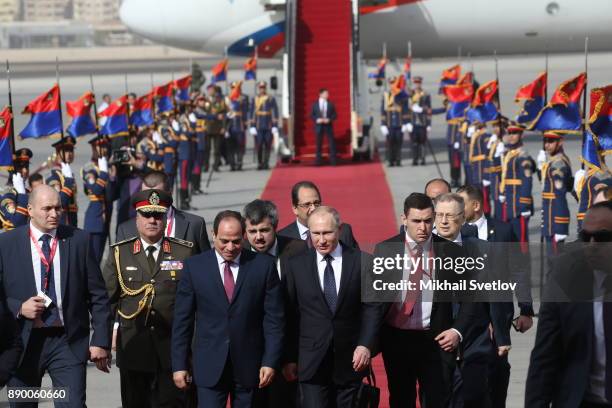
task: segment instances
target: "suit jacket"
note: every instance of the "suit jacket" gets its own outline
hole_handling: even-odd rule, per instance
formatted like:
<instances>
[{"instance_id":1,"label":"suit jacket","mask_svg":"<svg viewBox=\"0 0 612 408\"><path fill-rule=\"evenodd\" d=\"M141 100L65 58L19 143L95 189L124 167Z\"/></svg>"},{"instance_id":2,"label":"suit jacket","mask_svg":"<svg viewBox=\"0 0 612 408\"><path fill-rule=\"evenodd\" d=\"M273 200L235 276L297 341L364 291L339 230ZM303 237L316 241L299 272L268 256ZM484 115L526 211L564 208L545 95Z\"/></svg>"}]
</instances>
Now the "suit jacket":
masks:
<instances>
[{"instance_id":1,"label":"suit jacket","mask_svg":"<svg viewBox=\"0 0 612 408\"><path fill-rule=\"evenodd\" d=\"M9 311L6 305L2 289L0 286L0 332L3 336L0 336L0 388L3 387L14 373L19 363L23 347L19 327L14 317Z\"/></svg>"},{"instance_id":2,"label":"suit jacket","mask_svg":"<svg viewBox=\"0 0 612 408\"><path fill-rule=\"evenodd\" d=\"M185 261L181 280L177 288L172 336L172 371L188 370L190 350L195 322L195 336L193 350L193 374L195 385L202 387L212 387L219 382L228 358L232 360L233 379L246 388L256 387L259 382L259 370L263 366L279 369L284 333L284 315L282 293L274 259L267 255L243 250L240 257L240 266L232 300L228 302L214 249L189 258Z\"/></svg>"},{"instance_id":3,"label":"suit jacket","mask_svg":"<svg viewBox=\"0 0 612 408\"><path fill-rule=\"evenodd\" d=\"M90 252L89 234L79 229L61 224L56 231L59 244L62 304L64 326L69 345L74 355L83 363L89 358L89 345L109 349L111 345L111 316L108 296L100 269ZM28 224L6 233L0 235L0 273L3 277L4 291L10 311L16 317L23 302L37 294L33 268ZM24 347L27 347L32 327L33 320L20 317L19 322ZM90 315L93 332L90 339Z\"/></svg>"},{"instance_id":4,"label":"suit jacket","mask_svg":"<svg viewBox=\"0 0 612 408\"><path fill-rule=\"evenodd\" d=\"M361 277L362 269L371 271L372 259L370 255L343 245L342 250L342 269L336 311L332 314L325 300L321 289L316 260L316 251L312 249L290 259L283 282L286 293L287 331L285 362L297 362L299 381L308 381L316 374L329 351L333 348L332 355L334 371L332 375L334 383L343 384L357 380L367 374L367 370L356 373L352 366L352 359L355 348L359 345L365 346L373 353L382 318L382 306L376 303L363 303L361 297Z\"/></svg>"},{"instance_id":5,"label":"suit jacket","mask_svg":"<svg viewBox=\"0 0 612 408\"><path fill-rule=\"evenodd\" d=\"M315 124L315 130L317 133L321 132L324 127L329 126L333 126L333 121L335 121L337 117L335 106L331 101L327 101L327 113L326 118L330 119L330 123L326 124L320 123L316 123L316 120L324 117L319 105L319 101L317 98L317 101L313 103L311 111L311 118Z\"/></svg>"},{"instance_id":6,"label":"suit jacket","mask_svg":"<svg viewBox=\"0 0 612 408\"><path fill-rule=\"evenodd\" d=\"M193 250L195 255L208 250L211 248L204 218L197 215L185 212L174 208L175 220L175 237L183 240L192 242L194 245ZM116 242L119 242L134 237L138 235L135 218L132 218L120 224L117 229Z\"/></svg>"},{"instance_id":7,"label":"suit jacket","mask_svg":"<svg viewBox=\"0 0 612 408\"><path fill-rule=\"evenodd\" d=\"M308 250L308 246L304 240L289 238L285 236L277 235L276 236L278 248L277 249L277 267L281 280L284 276L287 263L290 258ZM243 247L247 250L253 250L248 240L243 240Z\"/></svg>"},{"instance_id":8,"label":"suit jacket","mask_svg":"<svg viewBox=\"0 0 612 408\"><path fill-rule=\"evenodd\" d=\"M353 235L351 224L343 223L340 226L340 241L345 245L352 248L359 249L358 243ZM277 235L301 240L300 232L296 223L298 221L294 221L289 224L277 232Z\"/></svg>"}]
</instances>

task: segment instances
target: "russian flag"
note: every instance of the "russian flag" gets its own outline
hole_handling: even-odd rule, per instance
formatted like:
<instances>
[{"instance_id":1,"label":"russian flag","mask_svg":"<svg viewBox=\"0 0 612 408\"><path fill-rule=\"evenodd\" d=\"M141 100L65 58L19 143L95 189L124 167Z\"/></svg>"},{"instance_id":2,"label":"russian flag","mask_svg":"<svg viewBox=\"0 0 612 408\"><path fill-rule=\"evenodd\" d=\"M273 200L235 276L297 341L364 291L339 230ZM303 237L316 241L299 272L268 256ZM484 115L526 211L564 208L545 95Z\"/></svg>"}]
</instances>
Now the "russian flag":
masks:
<instances>
[{"instance_id":1,"label":"russian flag","mask_svg":"<svg viewBox=\"0 0 612 408\"><path fill-rule=\"evenodd\" d=\"M547 73L543 72L532 82L520 87L516 93L515 100L517 103L522 104L521 110L516 118L517 122L524 124L529 124L536 118L538 114L543 108L545 104L545 100L547 80Z\"/></svg>"},{"instance_id":2,"label":"russian flag","mask_svg":"<svg viewBox=\"0 0 612 408\"><path fill-rule=\"evenodd\" d=\"M6 106L0 113L0 169L8 170L12 170L13 166L13 151L11 143L11 129L12 117L11 110Z\"/></svg>"},{"instance_id":3,"label":"russian flag","mask_svg":"<svg viewBox=\"0 0 612 408\"><path fill-rule=\"evenodd\" d=\"M220 62L212 68L211 83L214 84L218 82L226 81L227 79L228 61L227 57Z\"/></svg>"},{"instance_id":4,"label":"russian flag","mask_svg":"<svg viewBox=\"0 0 612 408\"><path fill-rule=\"evenodd\" d=\"M189 94L191 86L192 80L192 76L191 74L184 77L178 79L174 81L174 85L177 91L176 98L177 100L185 102L190 100Z\"/></svg>"},{"instance_id":5,"label":"russian flag","mask_svg":"<svg viewBox=\"0 0 612 408\"><path fill-rule=\"evenodd\" d=\"M102 135L113 136L120 136L128 134L128 127L127 112L128 108L127 99L127 95L124 95L111 103L106 109L98 115L107 118L99 133Z\"/></svg>"},{"instance_id":6,"label":"russian flag","mask_svg":"<svg viewBox=\"0 0 612 408\"><path fill-rule=\"evenodd\" d=\"M28 104L22 112L24 114L31 114L30 120L26 126L18 135L22 138L38 138L46 136L57 135L61 134L62 130L62 116L60 102L60 87L56 84L48 91L42 94Z\"/></svg>"},{"instance_id":7,"label":"russian flag","mask_svg":"<svg viewBox=\"0 0 612 408\"><path fill-rule=\"evenodd\" d=\"M153 111L153 95L151 92L136 99L133 106L133 110L130 115L130 124L137 126L148 126L154 124Z\"/></svg>"},{"instance_id":8,"label":"russian flag","mask_svg":"<svg viewBox=\"0 0 612 408\"><path fill-rule=\"evenodd\" d=\"M461 75L461 68L459 64L458 64L446 69L442 73L439 85L439 94L444 94L443 89L447 86L456 84L459 79Z\"/></svg>"},{"instance_id":9,"label":"russian flag","mask_svg":"<svg viewBox=\"0 0 612 408\"><path fill-rule=\"evenodd\" d=\"M467 118L469 122L478 121L484 124L491 122L497 119L499 115L498 107L496 103L498 99L498 84L497 79L486 83L480 87L476 91L472 106L467 112Z\"/></svg>"},{"instance_id":10,"label":"russian flag","mask_svg":"<svg viewBox=\"0 0 612 408\"><path fill-rule=\"evenodd\" d=\"M446 120L451 123L460 121L465 118L465 112L469 107L472 101L474 93L472 82L455 85L449 85L444 88L444 92L449 103L449 105L446 114Z\"/></svg>"},{"instance_id":11,"label":"russian flag","mask_svg":"<svg viewBox=\"0 0 612 408\"><path fill-rule=\"evenodd\" d=\"M158 98L157 105L157 111L161 113L170 111L174 109L173 98L173 91L174 83L172 81L164 85L155 87L153 91L153 95Z\"/></svg>"},{"instance_id":12,"label":"russian flag","mask_svg":"<svg viewBox=\"0 0 612 408\"><path fill-rule=\"evenodd\" d=\"M529 127L530 130L538 130L542 131L551 130L555 130L563 133L582 134L582 119L580 105L580 99L586 85L587 78L586 73L582 73L576 77L566 81L559 85L549 103L542 109Z\"/></svg>"},{"instance_id":13,"label":"russian flag","mask_svg":"<svg viewBox=\"0 0 612 408\"><path fill-rule=\"evenodd\" d=\"M66 104L67 113L72 119L72 120L67 129L67 133L71 136L77 137L89 134L96 133L96 125L92 119L90 111L94 101L94 96L92 92L87 92L76 101L67 101Z\"/></svg>"},{"instance_id":14,"label":"russian flag","mask_svg":"<svg viewBox=\"0 0 612 408\"><path fill-rule=\"evenodd\" d=\"M377 71L368 74L368 78L373 79L384 79L386 74L386 65L388 61L386 58L382 58L378 63L376 70Z\"/></svg>"},{"instance_id":15,"label":"russian flag","mask_svg":"<svg viewBox=\"0 0 612 408\"><path fill-rule=\"evenodd\" d=\"M257 78L256 72L257 70L257 57L255 54L254 56L250 58L245 62L244 67L245 74L244 75L244 79L247 80L256 80Z\"/></svg>"},{"instance_id":16,"label":"russian flag","mask_svg":"<svg viewBox=\"0 0 612 408\"><path fill-rule=\"evenodd\" d=\"M590 114L587 126L587 131L591 133L598 147L598 151L602 155L612 154L612 84L602 88L596 88L591 91L591 95Z\"/></svg>"}]
</instances>

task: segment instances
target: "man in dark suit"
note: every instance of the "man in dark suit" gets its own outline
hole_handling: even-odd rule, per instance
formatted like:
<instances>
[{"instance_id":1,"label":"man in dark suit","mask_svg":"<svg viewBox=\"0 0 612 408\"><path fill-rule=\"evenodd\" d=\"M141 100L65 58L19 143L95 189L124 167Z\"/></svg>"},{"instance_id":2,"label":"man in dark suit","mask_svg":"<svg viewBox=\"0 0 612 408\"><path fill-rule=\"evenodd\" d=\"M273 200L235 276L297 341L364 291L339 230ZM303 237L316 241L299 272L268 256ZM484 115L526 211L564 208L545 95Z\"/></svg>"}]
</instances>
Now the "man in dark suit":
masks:
<instances>
[{"instance_id":1,"label":"man in dark suit","mask_svg":"<svg viewBox=\"0 0 612 408\"><path fill-rule=\"evenodd\" d=\"M39 387L44 373L48 372L55 386L69 388L70 396L67 406L85 407L86 367L88 359L96 363L98 369L108 372L110 364L110 313L109 302L101 272L90 251L89 236L84 231L68 226L60 225L61 205L59 194L51 187L43 185L33 190L28 203L28 211L31 219L30 224L0 235L0 270L9 309L13 316L17 316L25 349L19 368L9 382L10 387ZM90 315L93 332L90 338Z\"/></svg>"},{"instance_id":2,"label":"man in dark suit","mask_svg":"<svg viewBox=\"0 0 612 408\"><path fill-rule=\"evenodd\" d=\"M0 336L0 388L4 387L17 368L23 349L20 330L14 317L10 312L7 306L2 285L0 281L0 332L3 336Z\"/></svg>"},{"instance_id":3,"label":"man in dark suit","mask_svg":"<svg viewBox=\"0 0 612 408\"><path fill-rule=\"evenodd\" d=\"M311 118L315 124L316 144L316 165L322 165L322 153L323 135L326 134L329 146L329 161L332 166L336 166L336 146L333 131L333 121L336 121L337 116L334 104L329 101L329 93L327 89L323 88L319 90L319 99L313 104L311 112Z\"/></svg>"},{"instance_id":4,"label":"man in dark suit","mask_svg":"<svg viewBox=\"0 0 612 408\"><path fill-rule=\"evenodd\" d=\"M183 274L177 290L172 335L172 364L175 386L184 390L190 382L189 369L194 323L196 327L193 351L193 380L197 388L199 407L225 407L228 395L232 395L232 407L251 407L256 389L269 386L280 363L284 333L284 315L282 293L273 257L242 250L244 223L240 214L234 211L223 211L215 217L213 228L214 249L187 259L184 263Z\"/></svg>"},{"instance_id":5,"label":"man in dark suit","mask_svg":"<svg viewBox=\"0 0 612 408\"><path fill-rule=\"evenodd\" d=\"M166 236L192 242L194 244L193 251L195 255L210 249L210 244L205 221L202 217L182 211L172 206L167 215ZM152 171L143 177L142 190L153 189L163 190L171 194L167 187L167 175L160 171ZM120 224L117 229L116 242L122 241L137 236L135 217Z\"/></svg>"},{"instance_id":6,"label":"man in dark suit","mask_svg":"<svg viewBox=\"0 0 612 408\"><path fill-rule=\"evenodd\" d=\"M314 210L322 204L321 194L317 186L312 181L300 181L293 186L291 192L292 207L296 220L278 231L278 236L284 236L295 239L300 239L305 241L310 248L312 244L308 227L308 217ZM359 245L353 235L351 225L343 222L340 226L340 241L346 246L358 249Z\"/></svg>"},{"instance_id":7,"label":"man in dark suit","mask_svg":"<svg viewBox=\"0 0 612 408\"><path fill-rule=\"evenodd\" d=\"M316 209L309 217L308 225L312 233L314 249L290 259L285 274L284 285L286 290L287 336L285 363L283 373L288 381L299 379L303 408L325 408L330 407L349 408L364 376L368 374L368 368L381 322L382 310L379 304L361 302L361 271L372 271L371 256L343 245L339 241L340 218L335 209L323 206Z\"/></svg>"},{"instance_id":8,"label":"man in dark suit","mask_svg":"<svg viewBox=\"0 0 612 408\"><path fill-rule=\"evenodd\" d=\"M563 254L554 262L551 277L547 282L546 294L540 309L535 345L532 351L526 384L525 408L541 408L551 406L561 408L596 408L612 407L612 265L609 254L612 249L612 202L608 201L592 206L586 213L580 236L583 245L574 244L572 250Z\"/></svg>"},{"instance_id":9,"label":"man in dark suit","mask_svg":"<svg viewBox=\"0 0 612 408\"><path fill-rule=\"evenodd\" d=\"M451 291L440 291L433 288L421 287L420 283L426 283L434 279L450 283L457 282L459 276L447 262L434 262L438 259L455 259L466 256L465 251L459 246L432 233L434 218L433 204L430 198L421 193L413 193L404 201L404 213L401 218L406 232L390 238L376 246L375 259L407 257L411 265L396 266L382 271L381 278L390 284L409 280L414 286L395 294L388 290L384 300L390 302L381 333L381 348L389 385L391 407L416 407L416 383L418 379L421 394L428 408L446 407L450 399L453 374L456 366L457 350L474 325L482 323L482 317L472 303L466 302L453 311L453 301L455 294ZM416 263L417 258L423 261Z\"/></svg>"}]
</instances>

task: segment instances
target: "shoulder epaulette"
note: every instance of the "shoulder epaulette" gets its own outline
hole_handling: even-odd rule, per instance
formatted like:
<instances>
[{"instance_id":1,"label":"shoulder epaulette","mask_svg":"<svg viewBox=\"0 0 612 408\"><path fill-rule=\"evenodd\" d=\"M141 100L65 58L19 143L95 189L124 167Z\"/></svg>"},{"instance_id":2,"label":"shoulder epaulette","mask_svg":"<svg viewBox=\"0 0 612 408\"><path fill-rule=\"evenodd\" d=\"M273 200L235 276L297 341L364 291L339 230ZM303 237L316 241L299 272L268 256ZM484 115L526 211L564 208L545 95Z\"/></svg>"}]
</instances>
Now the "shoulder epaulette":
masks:
<instances>
[{"instance_id":1,"label":"shoulder epaulette","mask_svg":"<svg viewBox=\"0 0 612 408\"><path fill-rule=\"evenodd\" d=\"M130 238L111 244L110 247L113 247L121 245L127 243L132 242L138 238L138 236L135 236Z\"/></svg>"},{"instance_id":2,"label":"shoulder epaulette","mask_svg":"<svg viewBox=\"0 0 612 408\"><path fill-rule=\"evenodd\" d=\"M166 237L168 240L174 243L176 243L190 248L194 246L194 243L190 241L184 240L178 238L170 237Z\"/></svg>"}]
</instances>

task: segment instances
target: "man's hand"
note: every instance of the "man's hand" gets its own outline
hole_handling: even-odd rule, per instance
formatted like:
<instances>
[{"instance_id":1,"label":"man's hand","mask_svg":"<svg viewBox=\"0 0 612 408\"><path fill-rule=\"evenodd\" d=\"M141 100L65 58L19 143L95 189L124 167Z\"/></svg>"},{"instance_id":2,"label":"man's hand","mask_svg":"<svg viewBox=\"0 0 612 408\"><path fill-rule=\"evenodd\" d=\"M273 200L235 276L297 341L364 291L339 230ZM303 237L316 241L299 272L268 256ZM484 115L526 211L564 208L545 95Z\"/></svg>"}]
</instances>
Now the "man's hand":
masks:
<instances>
[{"instance_id":1,"label":"man's hand","mask_svg":"<svg viewBox=\"0 0 612 408\"><path fill-rule=\"evenodd\" d=\"M515 327L519 332L523 333L529 330L533 325L533 318L530 316L528 316L521 315L517 318Z\"/></svg>"},{"instance_id":2,"label":"man's hand","mask_svg":"<svg viewBox=\"0 0 612 408\"><path fill-rule=\"evenodd\" d=\"M500 357L504 356L508 354L511 348L511 346L499 346L498 349L498 356Z\"/></svg>"},{"instance_id":3,"label":"man's hand","mask_svg":"<svg viewBox=\"0 0 612 408\"><path fill-rule=\"evenodd\" d=\"M37 296L33 296L23 303L22 304L20 310L20 315L28 319L35 319L40 317L45 309L44 300L42 297Z\"/></svg>"},{"instance_id":4,"label":"man's hand","mask_svg":"<svg viewBox=\"0 0 612 408\"><path fill-rule=\"evenodd\" d=\"M453 351L458 345L460 341L459 335L456 331L451 329L447 329L434 338L443 350L449 352Z\"/></svg>"},{"instance_id":5,"label":"man's hand","mask_svg":"<svg viewBox=\"0 0 612 408\"><path fill-rule=\"evenodd\" d=\"M363 370L368 366L370 362L370 358L371 354L369 349L364 346L357 346L354 352L352 361L353 363L353 367L354 371L358 372Z\"/></svg>"},{"instance_id":6,"label":"man's hand","mask_svg":"<svg viewBox=\"0 0 612 408\"><path fill-rule=\"evenodd\" d=\"M319 124L323 123L323 118L317 118L316 121L317 124Z\"/></svg>"},{"instance_id":7,"label":"man's hand","mask_svg":"<svg viewBox=\"0 0 612 408\"><path fill-rule=\"evenodd\" d=\"M108 373L110 372L111 362L111 358L110 353L106 350L100 347L94 346L90 346L89 349L90 357L90 361L94 362L99 370Z\"/></svg>"},{"instance_id":8,"label":"man's hand","mask_svg":"<svg viewBox=\"0 0 612 408\"><path fill-rule=\"evenodd\" d=\"M173 373L173 379L175 386L181 390L184 390L188 388L191 382L191 378L189 375L188 371L184 370L180 370L182 371L177 371Z\"/></svg>"},{"instance_id":9,"label":"man's hand","mask_svg":"<svg viewBox=\"0 0 612 408\"><path fill-rule=\"evenodd\" d=\"M297 364L295 363L289 363L285 365L284 366L282 372L285 379L288 382L296 381L298 377L297 376Z\"/></svg>"},{"instance_id":10,"label":"man's hand","mask_svg":"<svg viewBox=\"0 0 612 408\"><path fill-rule=\"evenodd\" d=\"M264 366L260 368L259 377L259 388L263 388L267 386L271 383L273 379L275 374L275 370L272 368Z\"/></svg>"}]
</instances>

